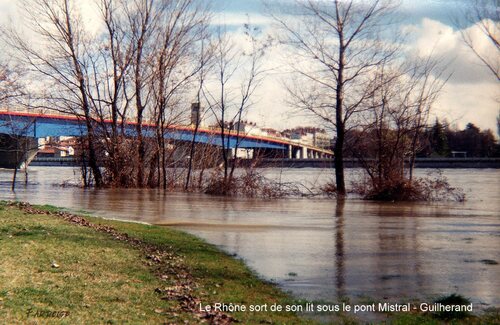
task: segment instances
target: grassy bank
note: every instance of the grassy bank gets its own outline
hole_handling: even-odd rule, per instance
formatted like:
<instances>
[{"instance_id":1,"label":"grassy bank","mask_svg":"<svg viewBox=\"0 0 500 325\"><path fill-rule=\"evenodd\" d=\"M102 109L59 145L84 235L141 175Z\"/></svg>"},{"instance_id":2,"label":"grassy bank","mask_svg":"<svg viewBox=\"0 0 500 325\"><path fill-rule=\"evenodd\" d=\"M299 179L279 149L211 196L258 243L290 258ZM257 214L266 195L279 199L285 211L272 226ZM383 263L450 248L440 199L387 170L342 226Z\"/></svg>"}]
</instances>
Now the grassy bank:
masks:
<instances>
[{"instance_id":1,"label":"grassy bank","mask_svg":"<svg viewBox=\"0 0 500 325\"><path fill-rule=\"evenodd\" d=\"M203 313L199 311L199 303L205 305L220 302L247 304L293 304L290 298L274 286L260 280L241 262L221 252L214 247L193 236L167 228L84 217L93 225L83 224L81 220L68 220L56 214L40 214L39 208L31 211L0 202L0 323L54 322L70 324L95 323L197 323L201 320L218 323L226 323L233 318L242 323L279 323L296 324L309 322L292 313L267 312ZM119 232L129 234L121 238L109 226Z\"/></svg>"},{"instance_id":2,"label":"grassy bank","mask_svg":"<svg viewBox=\"0 0 500 325\"><path fill-rule=\"evenodd\" d=\"M52 207L32 207L28 205L0 203L0 324L51 323L61 324L172 323L176 324L205 322L219 324L238 322L244 324L309 324L319 320L326 323L343 324L356 324L351 315L330 313L317 316L313 319L301 317L295 313L270 311L271 306L301 305L300 301L293 300L273 285L261 280L240 261L219 251L216 247L186 233L163 227L107 220L89 216L81 217L59 211ZM443 320L428 314L398 313L381 315L388 320L383 324L491 324L499 322L498 310L480 317L469 315L459 320ZM213 305L217 303L232 303L247 307L246 312L227 312L200 310L200 306ZM248 310L251 305L267 305L267 311L252 312Z\"/></svg>"}]
</instances>

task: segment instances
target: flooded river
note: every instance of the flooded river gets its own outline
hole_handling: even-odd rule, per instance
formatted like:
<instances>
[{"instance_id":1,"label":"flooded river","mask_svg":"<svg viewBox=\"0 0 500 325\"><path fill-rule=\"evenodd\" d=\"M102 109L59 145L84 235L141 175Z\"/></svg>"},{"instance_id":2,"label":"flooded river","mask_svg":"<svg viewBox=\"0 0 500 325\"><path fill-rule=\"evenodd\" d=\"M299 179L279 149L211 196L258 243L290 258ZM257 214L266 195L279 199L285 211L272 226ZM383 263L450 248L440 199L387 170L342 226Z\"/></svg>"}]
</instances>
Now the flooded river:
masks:
<instances>
[{"instance_id":1,"label":"flooded river","mask_svg":"<svg viewBox=\"0 0 500 325\"><path fill-rule=\"evenodd\" d=\"M53 186L64 181L73 182L78 178L78 171L71 168L35 167L30 169L29 186L19 184L16 193L10 192L11 171L0 170L0 199L28 201L37 204L50 204L78 211L84 210L106 217L173 226L199 236L227 251L244 259L246 263L263 277L277 282L281 287L299 297L316 300L334 301L347 296L351 302L367 301L403 301L414 299L428 301L444 294L458 293L485 307L499 306L500 264L500 170L486 169L456 169L443 171L452 185L463 188L468 200L463 203L376 203L353 199L338 205L332 199L301 199L265 200L220 198L200 194L166 193L156 190L85 190L80 188ZM284 179L318 184L331 176L331 171L315 169L284 169L281 175ZM268 175L276 177L281 171L265 170ZM348 176L355 174L357 170L348 170ZM428 171L418 170L421 175Z\"/></svg>"}]
</instances>

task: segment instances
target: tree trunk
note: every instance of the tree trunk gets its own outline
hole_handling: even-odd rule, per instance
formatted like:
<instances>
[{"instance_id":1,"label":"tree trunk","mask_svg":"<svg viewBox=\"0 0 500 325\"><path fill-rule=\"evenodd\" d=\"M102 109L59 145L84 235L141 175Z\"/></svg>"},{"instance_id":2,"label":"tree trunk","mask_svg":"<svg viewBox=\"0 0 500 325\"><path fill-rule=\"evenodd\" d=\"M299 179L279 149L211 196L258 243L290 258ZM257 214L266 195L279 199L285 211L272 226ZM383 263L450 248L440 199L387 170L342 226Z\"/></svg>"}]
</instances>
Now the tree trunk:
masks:
<instances>
[{"instance_id":1,"label":"tree trunk","mask_svg":"<svg viewBox=\"0 0 500 325\"><path fill-rule=\"evenodd\" d=\"M16 156L14 170L12 182L11 189L12 193L13 192L15 191L15 187L17 175L18 169L18 160L19 162L18 153L18 144L16 144L16 149L15 147L16 152Z\"/></svg>"},{"instance_id":2,"label":"tree trunk","mask_svg":"<svg viewBox=\"0 0 500 325\"><path fill-rule=\"evenodd\" d=\"M183 188L187 191L189 187L192 170L192 163L194 158L195 152L196 137L198 132L200 122L199 120L199 116L197 116L196 119L195 127L191 143L189 160L188 165L188 169L187 173L185 187ZM200 112L196 113L200 115Z\"/></svg>"},{"instance_id":3,"label":"tree trunk","mask_svg":"<svg viewBox=\"0 0 500 325\"><path fill-rule=\"evenodd\" d=\"M337 138L334 149L334 163L336 180L337 192L337 198L342 199L344 198L346 193L345 184L343 157L345 129L344 125L341 123L337 125Z\"/></svg>"},{"instance_id":4,"label":"tree trunk","mask_svg":"<svg viewBox=\"0 0 500 325\"><path fill-rule=\"evenodd\" d=\"M138 187L142 187L144 182L143 183L144 167L144 161L145 149L143 136L142 131L142 112L141 115L137 117L137 125L136 127L138 144L137 159L137 179L136 183Z\"/></svg>"},{"instance_id":5,"label":"tree trunk","mask_svg":"<svg viewBox=\"0 0 500 325\"><path fill-rule=\"evenodd\" d=\"M335 109L336 127L336 141L334 149L334 160L337 191L337 198L342 199L344 198L346 193L345 185L343 157L345 134L345 127L343 115L344 115L343 109L344 101L344 80L345 58L345 49L342 29L339 29L339 59L338 76L336 88L336 105Z\"/></svg>"},{"instance_id":6,"label":"tree trunk","mask_svg":"<svg viewBox=\"0 0 500 325\"><path fill-rule=\"evenodd\" d=\"M89 148L89 167L91 168L96 188L97 187L101 187L103 184L101 171L100 170L97 163L97 158L96 151L94 145L94 135L93 133L94 131L90 121L87 121L87 126L88 134L87 136Z\"/></svg>"},{"instance_id":7,"label":"tree trunk","mask_svg":"<svg viewBox=\"0 0 500 325\"><path fill-rule=\"evenodd\" d=\"M155 151L150 161L149 174L148 173L147 183L148 187L152 188L155 187L155 175L157 168L158 159L159 153L158 151Z\"/></svg>"}]
</instances>

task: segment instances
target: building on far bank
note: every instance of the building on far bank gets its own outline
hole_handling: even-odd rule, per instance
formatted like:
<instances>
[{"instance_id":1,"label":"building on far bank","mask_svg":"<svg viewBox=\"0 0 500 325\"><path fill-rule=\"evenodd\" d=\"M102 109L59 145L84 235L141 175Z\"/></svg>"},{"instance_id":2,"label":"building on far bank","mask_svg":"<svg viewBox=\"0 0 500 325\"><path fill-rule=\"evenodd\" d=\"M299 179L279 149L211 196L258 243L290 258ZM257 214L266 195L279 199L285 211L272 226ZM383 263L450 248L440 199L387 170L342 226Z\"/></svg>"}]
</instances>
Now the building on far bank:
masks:
<instances>
[{"instance_id":1,"label":"building on far bank","mask_svg":"<svg viewBox=\"0 0 500 325\"><path fill-rule=\"evenodd\" d=\"M296 127L296 128L284 130L282 134L290 139L302 144L307 145L314 146L325 149L330 149L331 145L331 139L327 132L323 129L315 127Z\"/></svg>"},{"instance_id":2,"label":"building on far bank","mask_svg":"<svg viewBox=\"0 0 500 325\"><path fill-rule=\"evenodd\" d=\"M225 122L224 125L224 129L229 131L238 132L238 130L241 135L268 136L267 132L257 126L257 123L244 120L240 122ZM212 125L208 128L215 129L220 129L220 125Z\"/></svg>"},{"instance_id":3,"label":"building on far bank","mask_svg":"<svg viewBox=\"0 0 500 325\"><path fill-rule=\"evenodd\" d=\"M262 128L261 130L263 134L263 135L276 138L282 138L283 136L281 132L275 129L271 128Z\"/></svg>"},{"instance_id":4,"label":"building on far bank","mask_svg":"<svg viewBox=\"0 0 500 325\"><path fill-rule=\"evenodd\" d=\"M267 137L289 139L298 144L311 146L329 150L331 149L331 142L332 140L328 133L323 129L316 127L298 127L281 131L271 128L259 128L256 123L244 120L243 119L240 123L229 122L225 122L225 129L234 132L239 132L241 136L247 135L254 136L263 136ZM208 128L216 130L220 129L220 125L212 125Z\"/></svg>"},{"instance_id":5,"label":"building on far bank","mask_svg":"<svg viewBox=\"0 0 500 325\"><path fill-rule=\"evenodd\" d=\"M49 137L45 138L41 138L38 143L39 149L36 156L40 158L57 158L70 157L75 156L78 146L77 139L74 137Z\"/></svg>"}]
</instances>

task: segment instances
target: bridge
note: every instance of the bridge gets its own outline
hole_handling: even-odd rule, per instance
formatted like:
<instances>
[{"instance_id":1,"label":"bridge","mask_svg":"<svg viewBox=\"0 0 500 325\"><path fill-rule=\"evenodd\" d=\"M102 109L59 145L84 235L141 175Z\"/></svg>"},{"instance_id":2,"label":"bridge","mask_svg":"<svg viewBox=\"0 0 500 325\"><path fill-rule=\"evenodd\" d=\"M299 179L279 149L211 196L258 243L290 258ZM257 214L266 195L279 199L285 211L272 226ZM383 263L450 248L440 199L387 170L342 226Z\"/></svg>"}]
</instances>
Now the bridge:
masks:
<instances>
[{"instance_id":1,"label":"bridge","mask_svg":"<svg viewBox=\"0 0 500 325\"><path fill-rule=\"evenodd\" d=\"M86 135L87 129L83 120L75 116L55 115L26 112L0 111L0 134L14 135L31 138L37 138L65 136L81 137ZM332 158L333 152L329 150L300 143L290 139L242 134L234 131L225 130L225 148L230 149L238 148L247 149L253 149L263 153L267 156L281 157L291 159L315 159ZM193 141L194 127L189 126L174 125L167 127L164 136L168 139L184 142L189 142ZM203 143L222 147L221 130L200 127L194 139L195 143ZM143 134L147 137L154 137L156 124L143 123ZM132 137L136 135L136 122L125 122L125 135ZM99 121L100 125L111 126L112 120Z\"/></svg>"}]
</instances>

